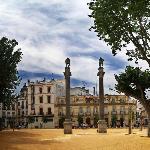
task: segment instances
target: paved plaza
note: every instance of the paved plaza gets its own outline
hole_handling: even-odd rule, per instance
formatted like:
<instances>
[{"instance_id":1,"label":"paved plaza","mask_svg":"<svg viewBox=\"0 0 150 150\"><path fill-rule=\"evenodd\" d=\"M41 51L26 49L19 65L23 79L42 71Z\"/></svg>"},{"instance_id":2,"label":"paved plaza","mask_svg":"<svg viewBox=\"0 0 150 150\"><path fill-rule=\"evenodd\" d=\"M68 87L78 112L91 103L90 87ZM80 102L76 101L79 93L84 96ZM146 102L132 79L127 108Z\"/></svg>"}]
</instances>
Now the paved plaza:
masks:
<instances>
[{"instance_id":1,"label":"paved plaza","mask_svg":"<svg viewBox=\"0 0 150 150\"><path fill-rule=\"evenodd\" d=\"M143 131L139 131L139 129L135 129L133 130L133 134L129 135L126 133L128 133L128 129L108 129L108 133L106 134L100 134L96 132L96 129L73 129L73 134L64 135L62 129L23 129L19 130L15 130L15 133L11 130L4 131L0 132L0 150L149 150L150 148L150 138L146 137L146 131L148 130L144 129Z\"/></svg>"}]
</instances>

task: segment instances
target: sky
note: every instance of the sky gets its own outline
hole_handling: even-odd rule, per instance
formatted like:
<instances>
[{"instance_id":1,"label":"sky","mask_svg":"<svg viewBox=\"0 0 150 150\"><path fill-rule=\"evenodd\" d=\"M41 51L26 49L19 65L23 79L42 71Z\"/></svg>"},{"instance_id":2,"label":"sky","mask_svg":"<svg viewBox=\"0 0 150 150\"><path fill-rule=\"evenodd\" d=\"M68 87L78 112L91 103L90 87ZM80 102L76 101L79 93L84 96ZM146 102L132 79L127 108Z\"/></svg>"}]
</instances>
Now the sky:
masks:
<instances>
[{"instance_id":1,"label":"sky","mask_svg":"<svg viewBox=\"0 0 150 150\"><path fill-rule=\"evenodd\" d=\"M124 52L120 52L115 57L112 55L110 47L106 45L103 41L98 40L98 38L94 32L89 30L89 29L93 23L92 19L87 16L90 14L87 4L90 0L4 0L0 0L0 29L1 37L5 36L11 39L15 39L19 42L18 48L20 48L23 54L22 61L19 63L18 68L22 81L21 85L29 79L34 81L35 80L42 80L45 76L47 80L52 78L52 74L55 79L64 79L63 75L65 64L65 60L68 56L71 61L71 70L72 74L71 79L71 86L83 86L83 80L86 86L92 93L92 88L98 84L98 79L97 75L98 69L99 59L101 56L104 60L104 72L105 70L104 83L105 93L111 94L114 92L109 90L109 88L113 88L116 82L113 74L118 74L124 71L126 65L129 65L129 61L128 63ZM145 62L141 62L141 66L145 66ZM133 62L130 63L133 65Z\"/></svg>"}]
</instances>

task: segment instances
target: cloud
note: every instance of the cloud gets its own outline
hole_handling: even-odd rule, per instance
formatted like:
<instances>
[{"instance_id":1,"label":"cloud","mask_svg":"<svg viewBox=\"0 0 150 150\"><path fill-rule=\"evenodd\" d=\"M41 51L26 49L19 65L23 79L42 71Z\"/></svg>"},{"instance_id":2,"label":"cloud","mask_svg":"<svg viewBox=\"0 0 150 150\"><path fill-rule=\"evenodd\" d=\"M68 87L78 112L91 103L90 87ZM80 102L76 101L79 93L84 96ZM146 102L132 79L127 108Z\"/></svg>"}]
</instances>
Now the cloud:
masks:
<instances>
[{"instance_id":1,"label":"cloud","mask_svg":"<svg viewBox=\"0 0 150 150\"><path fill-rule=\"evenodd\" d=\"M115 83L114 74L116 74L123 70L127 62L125 54L119 53L116 57L112 57L110 49L103 41L99 41L95 33L88 30L92 24L92 22L88 15L90 12L87 5L88 0L80 1L82 0L18 0L20 1L12 0L6 0L1 2L0 9L0 31L2 36L6 36L10 38L14 38L18 41L23 53L23 58L21 62L18 67L18 69L23 71L37 73L48 73L48 72L57 74L62 75L64 71L65 64L64 62L67 57L70 57L71 61L71 65L72 77L77 80L81 81L83 80L89 83L89 86L95 85L97 81L97 76L98 60L101 55L105 60L105 88L107 92L109 86L113 87Z\"/></svg>"}]
</instances>

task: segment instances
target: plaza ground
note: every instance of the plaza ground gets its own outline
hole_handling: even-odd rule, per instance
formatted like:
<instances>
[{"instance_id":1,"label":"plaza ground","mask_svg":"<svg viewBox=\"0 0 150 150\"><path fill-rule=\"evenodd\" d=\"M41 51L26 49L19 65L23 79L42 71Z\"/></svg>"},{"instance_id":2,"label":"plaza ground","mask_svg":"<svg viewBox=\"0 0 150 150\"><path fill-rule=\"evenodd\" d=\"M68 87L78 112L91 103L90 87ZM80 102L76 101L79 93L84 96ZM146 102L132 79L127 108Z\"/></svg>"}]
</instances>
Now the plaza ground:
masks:
<instances>
[{"instance_id":1,"label":"plaza ground","mask_svg":"<svg viewBox=\"0 0 150 150\"><path fill-rule=\"evenodd\" d=\"M106 134L100 134L96 132L96 129L75 129L73 130L73 134L69 135L64 135L62 129L21 129L19 130L15 130L14 132L11 130L4 131L0 132L0 150L150 150L150 138L146 137L146 131L148 130L144 129L143 131L139 131L139 129L135 129L133 130L133 134L129 135L126 133L128 133L128 129L108 129L108 133Z\"/></svg>"}]
</instances>

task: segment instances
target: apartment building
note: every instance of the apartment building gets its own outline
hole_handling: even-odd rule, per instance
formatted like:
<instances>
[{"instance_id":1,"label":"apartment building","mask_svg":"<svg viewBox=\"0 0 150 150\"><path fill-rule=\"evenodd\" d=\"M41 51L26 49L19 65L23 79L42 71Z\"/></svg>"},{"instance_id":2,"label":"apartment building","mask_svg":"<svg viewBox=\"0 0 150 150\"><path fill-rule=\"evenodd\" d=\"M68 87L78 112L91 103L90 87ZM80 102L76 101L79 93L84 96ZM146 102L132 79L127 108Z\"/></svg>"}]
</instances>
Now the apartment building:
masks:
<instances>
[{"instance_id":1,"label":"apartment building","mask_svg":"<svg viewBox=\"0 0 150 150\"><path fill-rule=\"evenodd\" d=\"M17 113L19 123L25 125L27 125L28 128L54 128L54 102L56 101L56 97L59 96L64 96L65 90L64 89L65 84L64 80L56 80L46 81L45 79L42 81L38 81L34 82L28 81L28 85L23 87L20 93L20 97L19 97L17 109L18 109L18 115Z\"/></svg>"},{"instance_id":2,"label":"apartment building","mask_svg":"<svg viewBox=\"0 0 150 150\"><path fill-rule=\"evenodd\" d=\"M136 101L131 99L128 97L124 95L105 95L105 101L104 99L105 104L104 111L105 117L108 127L123 127L128 125L128 121L130 116L132 115L133 123L134 125L136 118ZM97 126L97 122L99 118L99 108L98 99L100 99L96 96L89 96L83 95L85 96L78 96L74 95L72 96L71 97L71 107L70 105L71 112L71 116L73 124L73 126L79 126L83 123L84 123L91 127L95 126L96 127ZM65 97L57 97L57 99L55 105L55 126L58 127L63 127L63 120L64 122L66 112Z\"/></svg>"}]
</instances>

